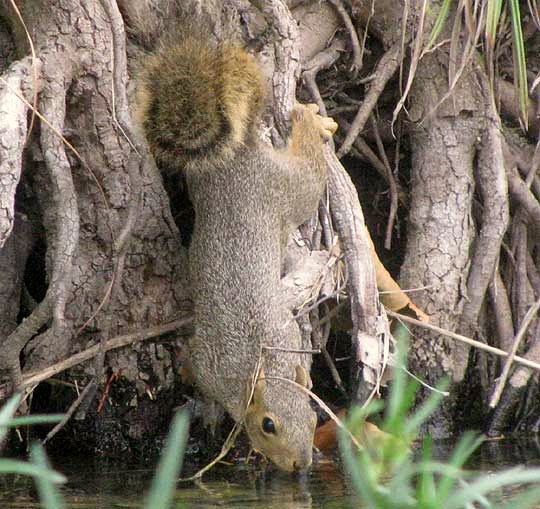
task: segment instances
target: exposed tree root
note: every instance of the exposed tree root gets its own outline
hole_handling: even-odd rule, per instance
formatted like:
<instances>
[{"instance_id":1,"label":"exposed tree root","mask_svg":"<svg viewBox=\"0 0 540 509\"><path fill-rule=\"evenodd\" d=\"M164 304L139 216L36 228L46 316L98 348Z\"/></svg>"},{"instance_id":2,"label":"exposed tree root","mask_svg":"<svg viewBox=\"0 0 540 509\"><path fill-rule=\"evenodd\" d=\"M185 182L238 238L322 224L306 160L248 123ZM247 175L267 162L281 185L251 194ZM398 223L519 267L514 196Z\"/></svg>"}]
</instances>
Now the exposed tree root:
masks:
<instances>
[{"instance_id":1,"label":"exposed tree root","mask_svg":"<svg viewBox=\"0 0 540 509\"><path fill-rule=\"evenodd\" d=\"M514 360L519 345L532 321L535 319L535 316L540 308L540 298L527 312L514 339L512 346L508 351L508 356L504 364L503 368L493 392L489 405L492 408L496 407L499 401L508 377L512 363Z\"/></svg>"},{"instance_id":2,"label":"exposed tree root","mask_svg":"<svg viewBox=\"0 0 540 509\"><path fill-rule=\"evenodd\" d=\"M193 317L189 316L160 326L138 331L128 334L121 335L106 341L104 345L98 344L86 349L63 360L38 371L24 373L21 378L21 382L17 388L22 389L32 386L38 383L46 380L59 373L69 369L93 358L98 355L102 346L105 351L109 351L120 348L165 334L173 332L180 328L190 325ZM0 385L0 398L4 398L8 396L10 391L10 384Z\"/></svg>"},{"instance_id":3,"label":"exposed tree root","mask_svg":"<svg viewBox=\"0 0 540 509\"><path fill-rule=\"evenodd\" d=\"M323 116L327 116L326 107L322 98L318 87L316 81L317 74L322 70L328 68L335 63L338 59L345 46L343 41L339 39L336 39L331 46L317 55L304 65L302 75L306 86L310 92L313 100L319 107L319 111Z\"/></svg>"},{"instance_id":4,"label":"exposed tree root","mask_svg":"<svg viewBox=\"0 0 540 509\"><path fill-rule=\"evenodd\" d=\"M34 93L34 88L32 69L33 62L30 56L11 65L9 69L0 78L0 140L0 161L2 161L2 178L0 186L0 249L4 244L13 230L15 214L15 192L21 176L23 152L28 131L26 114L28 110L26 104L19 100L18 96L26 97L27 101L31 101Z\"/></svg>"},{"instance_id":5,"label":"exposed tree root","mask_svg":"<svg viewBox=\"0 0 540 509\"><path fill-rule=\"evenodd\" d=\"M462 310L460 320L460 330L469 335L476 327L480 310L485 298L488 286L493 277L499 257L501 245L508 224L509 214L509 206L507 196L507 184L502 147L502 141L500 127L493 111L488 117L488 124L484 133L482 143L478 155L476 179L483 201L483 210L481 222L474 244L467 280L467 297ZM455 351L457 368L454 374L455 380L461 380L467 365L468 349L459 347Z\"/></svg>"},{"instance_id":6,"label":"exposed tree root","mask_svg":"<svg viewBox=\"0 0 540 509\"><path fill-rule=\"evenodd\" d=\"M396 43L389 49L381 59L373 75L373 79L370 87L341 146L337 152L338 158L341 158L349 152L354 142L364 127L387 83L399 67L401 51L401 43Z\"/></svg>"}]
</instances>

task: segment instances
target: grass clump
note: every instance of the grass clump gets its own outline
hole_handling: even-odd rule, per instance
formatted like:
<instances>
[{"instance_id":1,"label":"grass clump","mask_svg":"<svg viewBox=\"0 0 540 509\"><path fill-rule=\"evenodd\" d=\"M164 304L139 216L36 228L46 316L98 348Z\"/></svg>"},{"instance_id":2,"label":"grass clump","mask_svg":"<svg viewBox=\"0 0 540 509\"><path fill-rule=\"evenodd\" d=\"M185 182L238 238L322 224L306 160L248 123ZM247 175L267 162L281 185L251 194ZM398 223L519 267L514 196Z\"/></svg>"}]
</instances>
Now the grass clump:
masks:
<instances>
[{"instance_id":1,"label":"grass clump","mask_svg":"<svg viewBox=\"0 0 540 509\"><path fill-rule=\"evenodd\" d=\"M165 450L162 454L149 492L144 503L143 509L167 508L172 506L177 481L183 461L188 428L188 416L183 412L178 412L173 419L169 433ZM64 509L65 505L57 485L67 482L65 476L55 471L47 460L43 446L38 443L31 445L30 456L30 461L23 461L4 458L0 458L0 474L20 474L34 477L42 508L47 509ZM62 419L62 415L42 416L14 417L14 414L20 403L20 395L14 395L0 410L0 444L6 437L10 427L57 422Z\"/></svg>"},{"instance_id":2,"label":"grass clump","mask_svg":"<svg viewBox=\"0 0 540 509\"><path fill-rule=\"evenodd\" d=\"M466 433L457 444L447 462L434 461L432 451L432 441L429 437L424 439L418 459L410 452L419 433L420 426L434 411L440 403L443 391L435 391L416 412L410 414L418 387L417 382L409 379L405 369L398 368L387 401L382 429L390 435L375 447L368 447L356 453L346 433L340 432L340 449L346 469L350 475L353 486L365 509L468 509L477 507L525 509L538 506L540 499L540 487L533 487L503 505L492 503L485 497L511 485L540 482L540 468L529 469L515 468L493 474L477 475L463 470L464 465L474 451L482 442L484 438L473 433ZM352 412L348 424L354 433L365 421L365 416L379 410L381 402L374 406ZM405 366L407 346L404 340L399 348L397 366Z\"/></svg>"}]
</instances>

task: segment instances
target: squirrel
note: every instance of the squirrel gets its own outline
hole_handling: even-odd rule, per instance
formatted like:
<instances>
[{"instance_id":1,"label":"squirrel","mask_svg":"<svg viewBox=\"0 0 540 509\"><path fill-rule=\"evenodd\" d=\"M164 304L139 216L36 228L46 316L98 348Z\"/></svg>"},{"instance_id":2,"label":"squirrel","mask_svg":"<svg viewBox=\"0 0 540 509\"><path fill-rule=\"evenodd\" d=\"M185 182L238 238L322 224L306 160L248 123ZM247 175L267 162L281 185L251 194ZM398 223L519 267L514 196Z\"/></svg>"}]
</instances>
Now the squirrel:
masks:
<instances>
[{"instance_id":1,"label":"squirrel","mask_svg":"<svg viewBox=\"0 0 540 509\"><path fill-rule=\"evenodd\" d=\"M265 83L257 61L241 47L230 44L212 44L191 35L148 58L141 77L138 95L139 121L157 163L162 169L184 171L189 195L195 209L195 223L189 251L189 272L195 319L194 334L188 341L190 363L196 385L206 398L219 402L237 422L243 422L252 446L285 471L305 471L311 464L316 415L305 392L283 378L311 389L309 372L311 364L310 345L303 344L298 324L279 296L282 259L289 234L315 213L326 184L326 168L323 147L338 127L332 119L319 116L317 105L298 105L291 114L292 130L287 148L275 149L265 145L257 136L257 126L265 105Z\"/></svg>"}]
</instances>

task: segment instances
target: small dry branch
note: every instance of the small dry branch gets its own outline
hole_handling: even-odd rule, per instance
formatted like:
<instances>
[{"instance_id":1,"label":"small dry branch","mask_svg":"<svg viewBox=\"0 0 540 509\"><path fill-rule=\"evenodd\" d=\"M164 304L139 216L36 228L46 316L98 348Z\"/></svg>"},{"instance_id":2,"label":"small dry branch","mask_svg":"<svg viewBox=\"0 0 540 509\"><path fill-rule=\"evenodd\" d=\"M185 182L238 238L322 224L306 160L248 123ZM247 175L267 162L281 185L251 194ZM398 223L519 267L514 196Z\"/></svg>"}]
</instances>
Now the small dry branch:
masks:
<instances>
[{"instance_id":1,"label":"small dry branch","mask_svg":"<svg viewBox=\"0 0 540 509\"><path fill-rule=\"evenodd\" d=\"M438 333L451 338L496 355L503 357L508 357L509 353L500 349L475 340L431 324L420 321L402 314L387 310L388 315L401 321L413 324ZM536 370L540 372L540 364L515 355L514 360L517 363Z\"/></svg>"},{"instance_id":2,"label":"small dry branch","mask_svg":"<svg viewBox=\"0 0 540 509\"><path fill-rule=\"evenodd\" d=\"M373 80L363 102L358 111L346 137L337 153L338 158L341 158L349 152L356 139L365 125L387 83L397 70L400 62L401 44L397 43L389 49L381 59L375 71Z\"/></svg>"},{"instance_id":3,"label":"small dry branch","mask_svg":"<svg viewBox=\"0 0 540 509\"><path fill-rule=\"evenodd\" d=\"M540 309L540 300L539 298L529 310L524 318L519 330L516 335L513 342L512 347L504 364L503 369L493 393L489 404L490 408L494 408L498 403L507 380L511 366L516 357L516 351L528 328Z\"/></svg>"},{"instance_id":4,"label":"small dry branch","mask_svg":"<svg viewBox=\"0 0 540 509\"><path fill-rule=\"evenodd\" d=\"M106 342L102 345L98 344L71 356L42 370L23 374L21 383L19 386L21 389L41 382L61 372L78 365L94 357L99 353L101 346L107 351L119 348L165 334L171 332L188 325L192 322L193 318L189 316L166 324L151 328L115 337ZM0 387L0 398L6 398L9 394L9 387L5 384Z\"/></svg>"}]
</instances>

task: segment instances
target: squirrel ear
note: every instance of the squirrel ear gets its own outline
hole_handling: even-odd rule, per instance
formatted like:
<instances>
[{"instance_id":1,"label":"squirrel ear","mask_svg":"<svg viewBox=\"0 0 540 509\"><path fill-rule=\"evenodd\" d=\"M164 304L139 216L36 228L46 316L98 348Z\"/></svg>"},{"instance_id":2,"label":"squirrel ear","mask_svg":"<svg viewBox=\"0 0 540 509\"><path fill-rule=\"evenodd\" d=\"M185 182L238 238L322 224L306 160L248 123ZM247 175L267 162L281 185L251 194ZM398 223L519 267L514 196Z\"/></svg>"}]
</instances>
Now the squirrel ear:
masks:
<instances>
[{"instance_id":1,"label":"squirrel ear","mask_svg":"<svg viewBox=\"0 0 540 509\"><path fill-rule=\"evenodd\" d=\"M253 393L252 404L256 403L264 399L265 394L266 390L266 383L264 369L265 368L261 367L259 373L254 389Z\"/></svg>"},{"instance_id":2,"label":"squirrel ear","mask_svg":"<svg viewBox=\"0 0 540 509\"><path fill-rule=\"evenodd\" d=\"M296 375L295 381L300 385L308 389L312 389L312 382L310 376L308 372L304 367L300 365L296 365L295 369Z\"/></svg>"}]
</instances>

